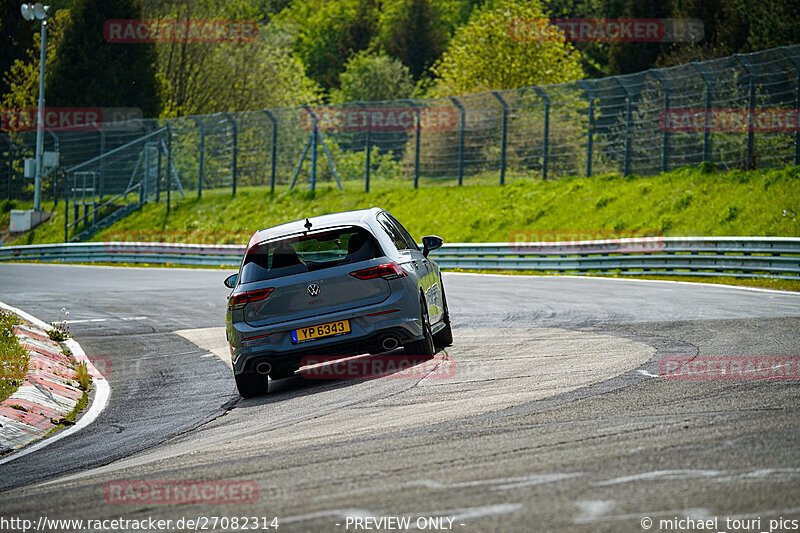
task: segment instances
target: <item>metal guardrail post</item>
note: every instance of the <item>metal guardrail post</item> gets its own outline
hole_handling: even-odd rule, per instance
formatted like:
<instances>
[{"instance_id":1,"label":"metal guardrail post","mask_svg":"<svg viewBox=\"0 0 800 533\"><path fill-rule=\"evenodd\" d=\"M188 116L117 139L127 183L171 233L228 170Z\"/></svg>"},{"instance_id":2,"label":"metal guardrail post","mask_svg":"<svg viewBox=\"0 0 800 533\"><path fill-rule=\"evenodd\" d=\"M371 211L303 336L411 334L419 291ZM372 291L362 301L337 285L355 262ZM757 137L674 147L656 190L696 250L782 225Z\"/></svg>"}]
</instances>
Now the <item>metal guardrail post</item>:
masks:
<instances>
[{"instance_id":1,"label":"metal guardrail post","mask_svg":"<svg viewBox=\"0 0 800 533\"><path fill-rule=\"evenodd\" d=\"M658 70L651 70L652 73L662 86L664 90L663 104L662 109L662 118L660 122L662 129L661 167L661 172L667 172L669 153L669 133L667 123L668 116L667 116L670 105L670 96L672 86L668 79Z\"/></svg>"},{"instance_id":2,"label":"metal guardrail post","mask_svg":"<svg viewBox=\"0 0 800 533\"><path fill-rule=\"evenodd\" d=\"M750 170L755 168L755 162L753 161L754 153L754 129L755 93L755 77L757 74L748 59L743 54L734 54L734 57L742 63L748 73L748 124L745 163L746 169Z\"/></svg>"},{"instance_id":3,"label":"metal guardrail post","mask_svg":"<svg viewBox=\"0 0 800 533\"><path fill-rule=\"evenodd\" d=\"M238 124L232 115L227 112L222 112L221 115L227 119L232 126L233 132L233 142L232 165L232 197L236 194L238 171L237 167L238 153Z\"/></svg>"},{"instance_id":4,"label":"metal guardrail post","mask_svg":"<svg viewBox=\"0 0 800 533\"><path fill-rule=\"evenodd\" d=\"M703 149L703 161L705 162L710 160L710 126L709 122L711 118L711 107L713 84L713 77L702 64L695 62L691 63L700 73L704 80L706 86L705 103L705 117L704 126Z\"/></svg>"},{"instance_id":5,"label":"metal guardrail post","mask_svg":"<svg viewBox=\"0 0 800 533\"><path fill-rule=\"evenodd\" d=\"M415 147L414 170L414 189L418 188L419 184L420 151L421 139L421 113L413 100L409 99L403 100L408 103L415 111Z\"/></svg>"},{"instance_id":6,"label":"metal guardrail post","mask_svg":"<svg viewBox=\"0 0 800 533\"><path fill-rule=\"evenodd\" d=\"M585 93L586 98L588 102L587 133L586 156L586 165L585 176L590 178L592 171L592 154L593 146L594 120L595 95L589 83L585 80L578 80L579 85L581 86Z\"/></svg>"},{"instance_id":7,"label":"metal guardrail post","mask_svg":"<svg viewBox=\"0 0 800 533\"><path fill-rule=\"evenodd\" d=\"M800 58L794 55L789 52L789 47L781 47L780 50L794 65L796 73L795 86L795 103L794 107L795 113L800 113ZM800 165L800 127L795 128L795 138L794 142L795 146L794 165L796 166Z\"/></svg>"},{"instance_id":8,"label":"metal guardrail post","mask_svg":"<svg viewBox=\"0 0 800 533\"><path fill-rule=\"evenodd\" d=\"M205 124L197 117L192 115L192 119L198 127L200 132L198 169L198 173L197 196L199 200L202 196L204 172L204 164L205 142Z\"/></svg>"},{"instance_id":9,"label":"metal guardrail post","mask_svg":"<svg viewBox=\"0 0 800 533\"><path fill-rule=\"evenodd\" d=\"M271 153L271 167L270 188L271 192L274 192L276 179L276 168L277 146L278 124L277 120L270 110L264 110L264 112L270 120L272 124Z\"/></svg>"},{"instance_id":10,"label":"metal guardrail post","mask_svg":"<svg viewBox=\"0 0 800 533\"><path fill-rule=\"evenodd\" d=\"M534 86L533 88L542 99L544 103L545 117L544 115L543 138L543 154L542 177L543 180L547 180L549 152L549 124L551 101L542 88L538 86Z\"/></svg>"},{"instance_id":11,"label":"metal guardrail post","mask_svg":"<svg viewBox=\"0 0 800 533\"><path fill-rule=\"evenodd\" d=\"M465 135L466 115L466 110L456 97L450 97L451 100L460 112L460 121L459 138L458 153L457 174L458 184L460 187L463 183L463 168L464 146Z\"/></svg>"},{"instance_id":12,"label":"metal guardrail post","mask_svg":"<svg viewBox=\"0 0 800 533\"><path fill-rule=\"evenodd\" d=\"M365 149L365 192L369 192L370 186L371 158L371 119L369 111L366 110L366 104L361 101L355 101L356 105L364 109L366 114Z\"/></svg>"},{"instance_id":13,"label":"metal guardrail post","mask_svg":"<svg viewBox=\"0 0 800 533\"><path fill-rule=\"evenodd\" d=\"M502 106L502 119L501 142L500 165L500 185L504 185L505 180L506 162L507 136L507 130L508 112L509 108L507 103L497 91L492 91L492 94Z\"/></svg>"}]
</instances>

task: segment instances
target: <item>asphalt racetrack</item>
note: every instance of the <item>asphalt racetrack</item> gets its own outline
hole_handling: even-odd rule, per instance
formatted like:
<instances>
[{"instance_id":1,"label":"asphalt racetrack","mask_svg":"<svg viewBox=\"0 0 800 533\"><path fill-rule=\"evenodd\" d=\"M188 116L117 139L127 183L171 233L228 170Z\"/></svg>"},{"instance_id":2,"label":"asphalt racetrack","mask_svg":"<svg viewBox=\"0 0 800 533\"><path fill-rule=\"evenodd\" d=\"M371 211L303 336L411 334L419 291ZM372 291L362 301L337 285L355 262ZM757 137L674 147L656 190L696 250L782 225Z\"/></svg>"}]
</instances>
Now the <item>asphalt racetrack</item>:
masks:
<instances>
[{"instance_id":1,"label":"asphalt racetrack","mask_svg":"<svg viewBox=\"0 0 800 533\"><path fill-rule=\"evenodd\" d=\"M60 308L69 307L72 334L89 356L105 361L111 392L109 404L92 425L37 451L0 464L0 519L171 519L174 532L191 529L174 525L182 518L248 517L278 520L280 531L342 531L399 529L387 517L409 517L410 528L468 531L645 531L661 531L660 519L718 520L717 531L792 531L800 528L800 381L777 379L674 381L658 377L663 358L800 357L800 294L706 285L597 278L443 275L454 326L455 344L438 355L431 374L375 380L289 378L273 382L267 397L240 400L225 359L224 318L227 290L221 283L228 271L7 264L0 266L0 299L48 322L57 319ZM199 504L154 500L118 501L108 489L122 482L245 482L258 490L254 500ZM756 529L733 529L725 518L743 521L761 519ZM237 531L230 521L205 530Z\"/></svg>"}]
</instances>

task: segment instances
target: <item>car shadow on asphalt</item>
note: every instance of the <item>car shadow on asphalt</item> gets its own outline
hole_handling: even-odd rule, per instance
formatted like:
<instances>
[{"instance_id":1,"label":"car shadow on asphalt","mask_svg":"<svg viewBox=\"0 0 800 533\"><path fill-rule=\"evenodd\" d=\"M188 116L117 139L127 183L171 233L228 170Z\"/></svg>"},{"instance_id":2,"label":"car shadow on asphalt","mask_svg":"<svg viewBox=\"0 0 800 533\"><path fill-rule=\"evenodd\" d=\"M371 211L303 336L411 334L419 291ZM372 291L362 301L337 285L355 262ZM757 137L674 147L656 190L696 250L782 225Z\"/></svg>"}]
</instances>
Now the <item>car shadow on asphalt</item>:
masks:
<instances>
[{"instance_id":1,"label":"car shadow on asphalt","mask_svg":"<svg viewBox=\"0 0 800 533\"><path fill-rule=\"evenodd\" d=\"M369 354L340 358L326 358L309 367L303 367L293 376L277 380L269 379L268 392L264 395L248 399L239 399L234 408L246 408L270 403L295 399L328 391L341 389L377 380L414 379L418 380L424 378L430 370L430 364L434 361L437 365L441 360L438 355L430 356L406 355L402 350L379 354Z\"/></svg>"}]
</instances>

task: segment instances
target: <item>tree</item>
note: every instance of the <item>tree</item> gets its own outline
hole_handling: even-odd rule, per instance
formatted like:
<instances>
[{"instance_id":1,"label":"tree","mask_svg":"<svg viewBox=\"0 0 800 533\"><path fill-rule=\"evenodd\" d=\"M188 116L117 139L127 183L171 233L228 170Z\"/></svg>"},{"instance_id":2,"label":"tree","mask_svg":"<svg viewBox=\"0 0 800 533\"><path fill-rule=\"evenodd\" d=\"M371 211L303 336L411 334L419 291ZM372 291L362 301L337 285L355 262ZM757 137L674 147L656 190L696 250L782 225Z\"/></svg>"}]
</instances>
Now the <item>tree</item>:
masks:
<instances>
[{"instance_id":1,"label":"tree","mask_svg":"<svg viewBox=\"0 0 800 533\"><path fill-rule=\"evenodd\" d=\"M21 16L18 3L11 1L0 2L0 75L2 79L0 83L0 94L6 94L11 87L4 79L16 60L25 58L26 52L32 47L35 27L24 22Z\"/></svg>"},{"instance_id":2,"label":"tree","mask_svg":"<svg viewBox=\"0 0 800 533\"><path fill-rule=\"evenodd\" d=\"M167 100L179 114L203 114L224 111L240 111L293 106L319 101L319 86L305 75L302 62L293 54L290 44L278 29L262 26L257 41L250 43L229 43L193 50L197 54L202 54L202 59L195 55L185 71L191 81L182 93L183 101ZM166 91L171 99L170 85L166 84ZM170 72L166 68L165 75Z\"/></svg>"},{"instance_id":3,"label":"tree","mask_svg":"<svg viewBox=\"0 0 800 533\"><path fill-rule=\"evenodd\" d=\"M15 60L13 64L4 75L4 82L8 89L2 96L2 108L34 108L37 104L39 81L40 33L36 32L33 36L32 44L26 53L26 57ZM49 75L50 69L54 62L63 35L63 31L69 22L69 10L59 10L48 20L48 32L46 56L46 76ZM51 106L48 95L47 104Z\"/></svg>"},{"instance_id":4,"label":"tree","mask_svg":"<svg viewBox=\"0 0 800 533\"><path fill-rule=\"evenodd\" d=\"M414 89L414 83L408 68L400 61L384 54L374 55L365 52L361 52L348 60L345 70L340 76L341 88L332 92L332 101L339 103L358 100L365 101L390 100L409 98Z\"/></svg>"},{"instance_id":5,"label":"tree","mask_svg":"<svg viewBox=\"0 0 800 533\"><path fill-rule=\"evenodd\" d=\"M441 24L437 10L430 0L403 0L388 4L382 16L379 43L380 48L407 66L415 80L419 80L442 54L446 43L446 36Z\"/></svg>"},{"instance_id":6,"label":"tree","mask_svg":"<svg viewBox=\"0 0 800 533\"><path fill-rule=\"evenodd\" d=\"M291 24L296 28L295 51L305 65L307 75L326 89L336 88L339 84L339 76L350 56L368 47L373 37L378 32L378 21L376 0L346 0L338 1L311 0L302 2L293 2L290 7L283 11L277 18Z\"/></svg>"},{"instance_id":7,"label":"tree","mask_svg":"<svg viewBox=\"0 0 800 533\"><path fill-rule=\"evenodd\" d=\"M544 17L539 1L519 2L506 0L499 3L499 7L492 9L481 9L474 14L469 23L457 31L440 61L433 67L433 71L439 78L434 92L439 95L454 95L487 90L508 89L526 86L557 83L581 78L580 55ZM533 34L523 35L515 33L515 27L521 23L526 28L537 28Z\"/></svg>"},{"instance_id":8,"label":"tree","mask_svg":"<svg viewBox=\"0 0 800 533\"><path fill-rule=\"evenodd\" d=\"M642 71L654 67L659 56L665 53L669 48L669 44L656 42L615 42L610 45L608 53L608 62L610 74L624 74ZM653 18L666 19L674 16L674 9L673 0L629 0L621 17L637 19Z\"/></svg>"},{"instance_id":9,"label":"tree","mask_svg":"<svg viewBox=\"0 0 800 533\"><path fill-rule=\"evenodd\" d=\"M771 2L746 2L742 0L683 0L677 16L703 20L704 36L700 43L678 43L658 59L657 66L670 66L726 56L737 53L757 51L797 43L796 29L800 23L800 13L797 9L797 0L775 0Z\"/></svg>"},{"instance_id":10,"label":"tree","mask_svg":"<svg viewBox=\"0 0 800 533\"><path fill-rule=\"evenodd\" d=\"M55 107L135 107L141 109L145 117L157 116L160 110L159 91L156 75L156 57L154 45L145 43L127 44L113 44L105 41L103 33L105 21L115 19L142 19L141 9L136 0L75 0L71 12L70 21L64 30L64 34L52 67L47 73L46 84L47 105Z\"/></svg>"}]
</instances>

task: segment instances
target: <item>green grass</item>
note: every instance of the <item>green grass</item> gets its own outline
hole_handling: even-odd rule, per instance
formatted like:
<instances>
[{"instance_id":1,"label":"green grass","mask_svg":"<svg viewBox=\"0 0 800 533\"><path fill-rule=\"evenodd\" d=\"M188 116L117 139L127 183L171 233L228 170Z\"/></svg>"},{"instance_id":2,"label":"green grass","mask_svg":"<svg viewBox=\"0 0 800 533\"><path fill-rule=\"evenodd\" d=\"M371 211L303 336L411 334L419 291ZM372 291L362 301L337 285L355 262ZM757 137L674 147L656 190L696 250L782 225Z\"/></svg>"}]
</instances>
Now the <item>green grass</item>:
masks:
<instances>
[{"instance_id":1,"label":"green grass","mask_svg":"<svg viewBox=\"0 0 800 533\"><path fill-rule=\"evenodd\" d=\"M14 315L0 310L0 402L6 399L18 389L27 372L29 363L29 352L21 346L11 327L21 321Z\"/></svg>"},{"instance_id":2,"label":"green grass","mask_svg":"<svg viewBox=\"0 0 800 533\"><path fill-rule=\"evenodd\" d=\"M88 405L89 393L86 389L78 402L71 412L62 418L57 420L55 418L50 420L56 425L43 436L46 437L65 427L73 425L78 415Z\"/></svg>"},{"instance_id":3,"label":"green grass","mask_svg":"<svg viewBox=\"0 0 800 533\"><path fill-rule=\"evenodd\" d=\"M652 177L610 175L545 181L513 175L502 188L482 177L466 180L472 184L459 187L452 182L432 184L423 180L421 189L412 189L407 181L390 188L385 182L368 194L349 182L343 192L325 184L313 194L306 189L271 193L264 187L241 187L234 199L228 190L206 190L200 200L195 197L175 200L168 212L165 203L150 204L91 239L95 241L146 241L244 244L255 230L298 219L340 211L379 206L391 211L419 241L423 235L437 234L449 242L515 242L520 236L525 240L551 240L583 238L607 238L658 234L666 236L800 236L800 166L777 170L714 172L712 166L703 168L685 167ZM677 279L798 290L798 281L715 277L650 276L655 279ZM50 221L19 239L15 244L63 242L63 206ZM28 205L17 201L19 209Z\"/></svg>"},{"instance_id":4,"label":"green grass","mask_svg":"<svg viewBox=\"0 0 800 533\"><path fill-rule=\"evenodd\" d=\"M448 242L509 242L513 232L568 230L580 232L659 233L668 236L712 236L717 235L800 236L800 166L777 170L721 173L705 172L693 167L685 167L662 175L648 177L607 175L589 178L567 178L551 181L519 179L504 186L479 185L384 189L368 193L359 190L323 188L313 194L306 190L286 191L273 194L263 187L241 188L233 199L228 191L205 191L202 199L188 198L174 203L168 214L165 203L148 205L96 236L93 240L156 240L194 242L244 243L253 231L288 221L333 212L379 206L391 211L418 240L425 234L438 234ZM15 244L63 242L63 209L52 220L21 239Z\"/></svg>"}]
</instances>

